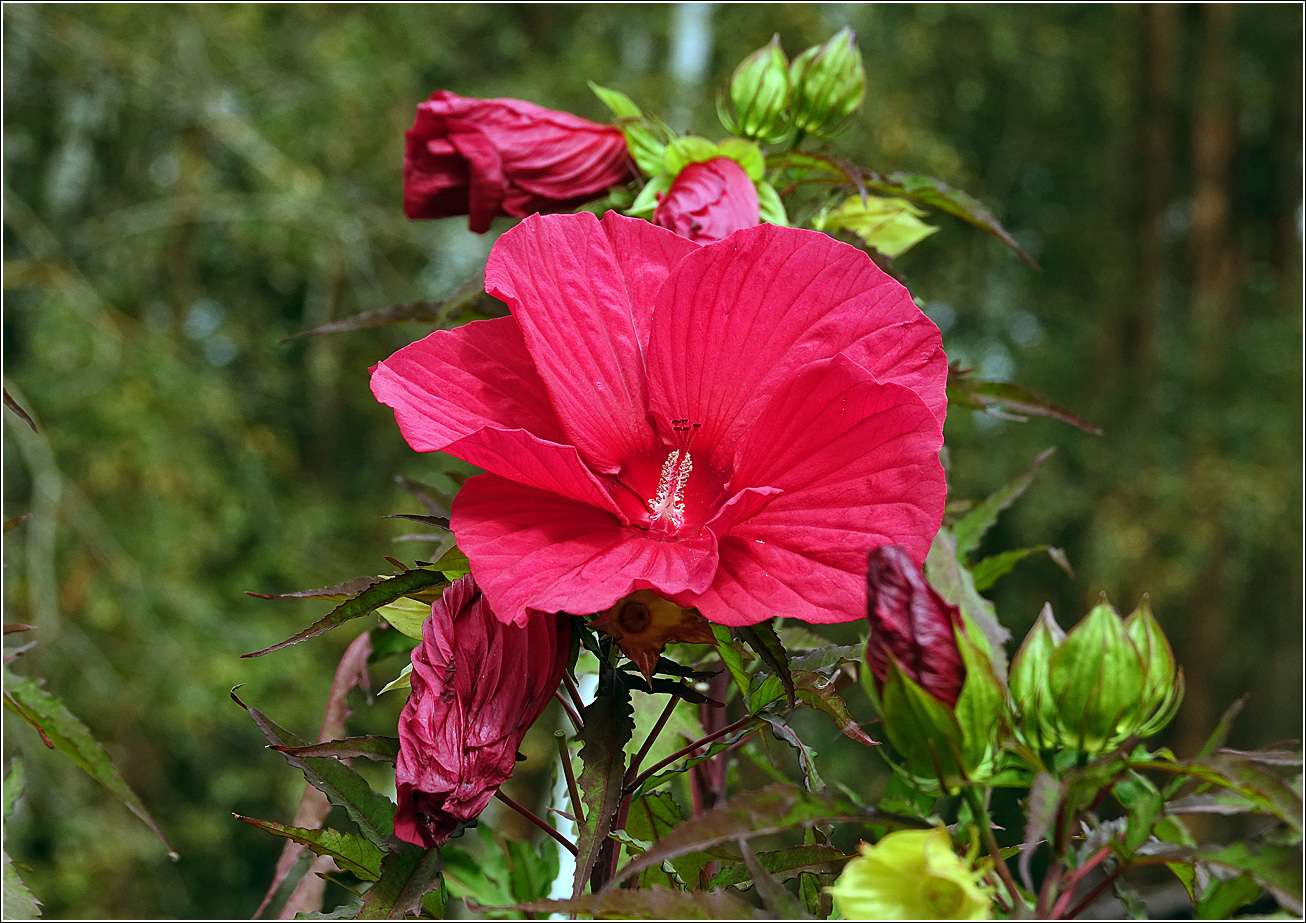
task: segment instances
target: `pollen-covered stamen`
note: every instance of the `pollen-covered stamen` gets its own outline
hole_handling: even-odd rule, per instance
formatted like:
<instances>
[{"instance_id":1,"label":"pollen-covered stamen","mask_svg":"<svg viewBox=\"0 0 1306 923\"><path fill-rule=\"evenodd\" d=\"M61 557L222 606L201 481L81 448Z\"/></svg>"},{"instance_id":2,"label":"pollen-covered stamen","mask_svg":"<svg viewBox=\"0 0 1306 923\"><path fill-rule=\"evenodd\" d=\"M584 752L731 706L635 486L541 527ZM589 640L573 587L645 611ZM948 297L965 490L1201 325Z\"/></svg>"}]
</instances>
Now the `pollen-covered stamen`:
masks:
<instances>
[{"instance_id":1,"label":"pollen-covered stamen","mask_svg":"<svg viewBox=\"0 0 1306 923\"><path fill-rule=\"evenodd\" d=\"M685 510L684 503L685 489L693 468L692 458L688 450L693 437L700 424L690 424L688 419L671 420L677 448L669 453L663 464L656 493L648 502L651 519L650 526L672 532L678 531L683 525Z\"/></svg>"}]
</instances>

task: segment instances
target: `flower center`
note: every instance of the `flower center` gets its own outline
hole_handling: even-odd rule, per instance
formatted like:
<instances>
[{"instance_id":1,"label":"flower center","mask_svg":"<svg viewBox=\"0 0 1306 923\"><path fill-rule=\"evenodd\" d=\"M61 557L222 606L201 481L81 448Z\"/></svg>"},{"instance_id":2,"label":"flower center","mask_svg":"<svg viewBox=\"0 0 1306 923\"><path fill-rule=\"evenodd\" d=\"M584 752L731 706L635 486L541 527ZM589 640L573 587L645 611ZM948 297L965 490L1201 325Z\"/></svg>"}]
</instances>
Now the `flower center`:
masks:
<instances>
[{"instance_id":1,"label":"flower center","mask_svg":"<svg viewBox=\"0 0 1306 923\"><path fill-rule=\"evenodd\" d=\"M693 467L692 458L688 450L694 434L701 425L696 423L691 425L687 419L671 420L673 430L676 434L677 448L669 453L662 466L656 493L647 503L651 517L649 530L675 535L683 526L685 521L685 492Z\"/></svg>"}]
</instances>

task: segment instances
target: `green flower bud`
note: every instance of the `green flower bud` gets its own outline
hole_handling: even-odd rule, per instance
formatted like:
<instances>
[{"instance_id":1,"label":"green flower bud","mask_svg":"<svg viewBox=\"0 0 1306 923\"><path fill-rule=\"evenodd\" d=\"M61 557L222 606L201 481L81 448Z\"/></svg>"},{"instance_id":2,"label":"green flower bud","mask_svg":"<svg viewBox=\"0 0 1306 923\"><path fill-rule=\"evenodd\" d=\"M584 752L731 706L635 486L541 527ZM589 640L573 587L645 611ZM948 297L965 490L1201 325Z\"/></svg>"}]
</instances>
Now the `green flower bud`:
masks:
<instances>
[{"instance_id":1,"label":"green flower bud","mask_svg":"<svg viewBox=\"0 0 1306 923\"><path fill-rule=\"evenodd\" d=\"M898 830L885 835L875 846L861 843L858 856L849 861L829 892L843 917L848 919L893 920L925 919L948 920L983 920L991 918L992 891L980 885L986 871L975 871L955 853L947 830L941 826L930 830Z\"/></svg>"},{"instance_id":2,"label":"green flower bud","mask_svg":"<svg viewBox=\"0 0 1306 923\"><path fill-rule=\"evenodd\" d=\"M1151 736L1166 726L1174 716L1182 700L1184 689L1183 671L1177 665L1171 646L1151 612L1149 597L1144 595L1137 608L1124 622L1125 629L1136 646L1144 663L1145 675L1144 689L1140 703L1139 718L1143 723L1135 732L1141 737Z\"/></svg>"},{"instance_id":3,"label":"green flower bud","mask_svg":"<svg viewBox=\"0 0 1306 923\"><path fill-rule=\"evenodd\" d=\"M1150 611L1146 601L1124 622L1104 598L1070 633L1063 636L1047 606L1013 661L1009 680L1020 735L1029 744L1040 749L1072 748L1091 755L1116 748L1130 736L1149 737L1170 722L1182 697L1183 683L1169 644Z\"/></svg>"},{"instance_id":4,"label":"green flower bud","mask_svg":"<svg viewBox=\"0 0 1306 923\"><path fill-rule=\"evenodd\" d=\"M729 106L723 96L718 96L718 112L723 124L731 133L745 138L768 142L779 141L789 133L790 127L787 109L790 94L789 65L776 34L768 45L747 56L734 71L729 88Z\"/></svg>"},{"instance_id":5,"label":"green flower bud","mask_svg":"<svg viewBox=\"0 0 1306 923\"><path fill-rule=\"evenodd\" d=\"M856 46L854 33L846 27L824 44L807 49L792 61L789 73L791 92L790 110L795 127L800 131L825 140L832 138L841 131L849 117L861 106L865 93L865 74L860 53Z\"/></svg>"},{"instance_id":6,"label":"green flower bud","mask_svg":"<svg viewBox=\"0 0 1306 923\"><path fill-rule=\"evenodd\" d=\"M1064 639L1065 633L1056 622L1050 605L1045 605L1037 621L1026 637L1012 662L1008 679L1011 696L1019 717L1016 728L1027 744L1040 749L1048 749L1056 745L1056 713L1055 700L1047 688L1048 666L1053 653Z\"/></svg>"}]
</instances>

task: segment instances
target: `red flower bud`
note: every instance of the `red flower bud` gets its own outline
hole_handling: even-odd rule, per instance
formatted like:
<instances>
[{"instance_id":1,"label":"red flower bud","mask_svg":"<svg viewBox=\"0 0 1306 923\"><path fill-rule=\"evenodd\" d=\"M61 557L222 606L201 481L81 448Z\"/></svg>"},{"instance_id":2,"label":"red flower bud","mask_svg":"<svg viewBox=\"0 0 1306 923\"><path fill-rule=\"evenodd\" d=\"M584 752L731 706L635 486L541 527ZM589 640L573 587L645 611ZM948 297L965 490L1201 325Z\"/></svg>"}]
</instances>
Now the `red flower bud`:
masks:
<instances>
[{"instance_id":1,"label":"red flower bud","mask_svg":"<svg viewBox=\"0 0 1306 923\"><path fill-rule=\"evenodd\" d=\"M962 624L959 609L946 603L926 580L920 568L903 546L876 547L870 554L868 577L868 612L870 632L867 648L867 662L882 692L887 678L887 658L892 656L900 671L924 690L951 708L955 706L967 676L954 632Z\"/></svg>"},{"instance_id":2,"label":"red flower bud","mask_svg":"<svg viewBox=\"0 0 1306 923\"><path fill-rule=\"evenodd\" d=\"M607 189L634 176L624 137L618 129L519 100L463 98L449 91L438 91L418 107L414 127L407 132L404 171L404 211L408 217L418 219L470 214L469 229L480 234L487 231L493 218L500 215L522 217L539 212L566 211L601 195Z\"/></svg>"},{"instance_id":3,"label":"red flower bud","mask_svg":"<svg viewBox=\"0 0 1306 923\"><path fill-rule=\"evenodd\" d=\"M705 242L720 240L741 229L760 224L759 202L755 185L738 162L726 157L717 157L705 162L690 163L683 168L665 195L661 196L652 222L692 241Z\"/></svg>"},{"instance_id":4,"label":"red flower bud","mask_svg":"<svg viewBox=\"0 0 1306 923\"><path fill-rule=\"evenodd\" d=\"M396 771L398 802L394 828L399 839L428 848L442 844L462 824L477 816L513 772L518 748L528 729L548 704L568 663L571 646L571 624L567 618L538 613L523 626L502 623L488 606L470 574L454 582L435 603L423 627L423 642L412 652L411 693L399 720L400 748Z\"/></svg>"}]
</instances>

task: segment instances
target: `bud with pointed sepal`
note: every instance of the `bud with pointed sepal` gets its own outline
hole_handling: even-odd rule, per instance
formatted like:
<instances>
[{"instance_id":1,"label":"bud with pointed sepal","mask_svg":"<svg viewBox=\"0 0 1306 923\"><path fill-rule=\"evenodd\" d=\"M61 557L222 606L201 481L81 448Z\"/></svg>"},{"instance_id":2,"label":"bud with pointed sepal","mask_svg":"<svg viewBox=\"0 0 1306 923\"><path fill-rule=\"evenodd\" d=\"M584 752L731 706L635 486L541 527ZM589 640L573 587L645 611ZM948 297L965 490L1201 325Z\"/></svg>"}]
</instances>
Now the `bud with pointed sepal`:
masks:
<instances>
[{"instance_id":1,"label":"bud with pointed sepal","mask_svg":"<svg viewBox=\"0 0 1306 923\"><path fill-rule=\"evenodd\" d=\"M724 96L718 98L718 112L723 124L732 134L764 142L775 142L784 138L791 130L788 108L790 94L789 65L777 34L768 45L749 55L735 70L729 88L729 103Z\"/></svg>"},{"instance_id":2,"label":"bud with pointed sepal","mask_svg":"<svg viewBox=\"0 0 1306 923\"><path fill-rule=\"evenodd\" d=\"M790 66L791 103L790 110L794 125L799 131L824 140L832 139L844 128L849 117L861 106L865 93L865 73L860 52L856 46L854 33L846 27L823 44L808 49L795 58Z\"/></svg>"},{"instance_id":3,"label":"bud with pointed sepal","mask_svg":"<svg viewBox=\"0 0 1306 923\"><path fill-rule=\"evenodd\" d=\"M994 770L1004 733L1005 690L985 651L969 637L959 609L946 603L927 581L904 547L884 546L870 552L868 576L868 614L871 626L866 658L873 681L867 687L885 719L885 733L911 773L922 779L937 779L944 787L985 778Z\"/></svg>"}]
</instances>

